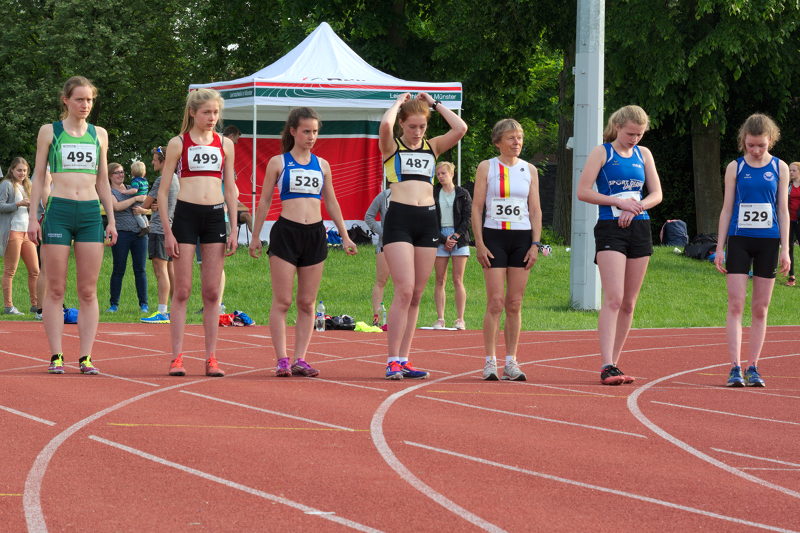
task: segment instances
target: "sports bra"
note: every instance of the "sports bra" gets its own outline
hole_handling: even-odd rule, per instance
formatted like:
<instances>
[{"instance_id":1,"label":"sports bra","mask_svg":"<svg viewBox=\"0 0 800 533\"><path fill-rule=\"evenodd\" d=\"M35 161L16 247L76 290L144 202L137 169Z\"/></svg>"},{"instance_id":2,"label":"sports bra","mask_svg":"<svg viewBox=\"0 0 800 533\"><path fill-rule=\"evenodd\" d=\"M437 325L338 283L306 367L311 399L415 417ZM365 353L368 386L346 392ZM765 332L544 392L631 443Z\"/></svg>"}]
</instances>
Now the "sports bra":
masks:
<instances>
[{"instance_id":1,"label":"sports bra","mask_svg":"<svg viewBox=\"0 0 800 533\"><path fill-rule=\"evenodd\" d=\"M321 193L324 182L324 176L318 158L313 153L308 164L300 164L293 157L290 152L282 154L283 164L277 183L281 201L290 199L303 198L310 198L321 199Z\"/></svg>"},{"instance_id":2,"label":"sports bra","mask_svg":"<svg viewBox=\"0 0 800 533\"><path fill-rule=\"evenodd\" d=\"M423 139L422 147L415 149L409 149L399 138L395 138L396 148L395 152L384 161L384 171L388 183L394 183L413 180L429 182L432 186L435 173L435 155L427 140Z\"/></svg>"},{"instance_id":3,"label":"sports bra","mask_svg":"<svg viewBox=\"0 0 800 533\"><path fill-rule=\"evenodd\" d=\"M51 173L71 172L91 174L96 174L99 160L99 143L95 126L88 123L86 132L80 137L73 137L65 131L62 121L53 122L53 138L49 148L48 161Z\"/></svg>"},{"instance_id":4,"label":"sports bra","mask_svg":"<svg viewBox=\"0 0 800 533\"><path fill-rule=\"evenodd\" d=\"M200 176L217 178L222 179L222 175L224 166L224 154L222 137L214 131L213 135L213 139L211 143L207 145L196 144L191 138L190 132L186 132L181 137L183 144L180 161L176 173L182 178Z\"/></svg>"}]
</instances>

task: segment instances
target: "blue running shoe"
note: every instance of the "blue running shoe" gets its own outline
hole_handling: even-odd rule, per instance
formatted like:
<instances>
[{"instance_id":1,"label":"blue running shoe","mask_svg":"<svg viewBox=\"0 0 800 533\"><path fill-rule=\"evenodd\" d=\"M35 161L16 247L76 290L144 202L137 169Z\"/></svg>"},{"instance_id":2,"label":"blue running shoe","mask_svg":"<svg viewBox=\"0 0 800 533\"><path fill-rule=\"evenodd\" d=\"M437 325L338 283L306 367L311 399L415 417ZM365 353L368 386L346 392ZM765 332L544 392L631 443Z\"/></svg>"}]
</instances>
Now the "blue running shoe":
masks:
<instances>
[{"instance_id":1,"label":"blue running shoe","mask_svg":"<svg viewBox=\"0 0 800 533\"><path fill-rule=\"evenodd\" d=\"M758 372L756 366L752 365L746 369L744 380L746 386L755 387L765 387L765 383Z\"/></svg>"},{"instance_id":2,"label":"blue running shoe","mask_svg":"<svg viewBox=\"0 0 800 533\"><path fill-rule=\"evenodd\" d=\"M387 364L385 376L385 379L390 380L402 380L404 376L403 370L398 361L392 361Z\"/></svg>"},{"instance_id":3,"label":"blue running shoe","mask_svg":"<svg viewBox=\"0 0 800 533\"><path fill-rule=\"evenodd\" d=\"M170 324L170 319L168 314L164 314L157 312L149 316L140 318L140 322L144 323L157 324Z\"/></svg>"},{"instance_id":4,"label":"blue running shoe","mask_svg":"<svg viewBox=\"0 0 800 533\"><path fill-rule=\"evenodd\" d=\"M118 311L118 305L115 305L113 304L105 311L109 313L114 313Z\"/></svg>"},{"instance_id":5,"label":"blue running shoe","mask_svg":"<svg viewBox=\"0 0 800 533\"><path fill-rule=\"evenodd\" d=\"M727 383L727 387L744 387L744 382L740 366L735 366L731 369Z\"/></svg>"},{"instance_id":6,"label":"blue running shoe","mask_svg":"<svg viewBox=\"0 0 800 533\"><path fill-rule=\"evenodd\" d=\"M149 313L149 308L148 304L144 304L140 305L140 312L143 314L145 314Z\"/></svg>"},{"instance_id":7,"label":"blue running shoe","mask_svg":"<svg viewBox=\"0 0 800 533\"><path fill-rule=\"evenodd\" d=\"M404 378L413 379L424 379L428 377L428 372L422 371L416 369L411 366L410 362L406 361L401 363L400 365L402 372Z\"/></svg>"}]
</instances>

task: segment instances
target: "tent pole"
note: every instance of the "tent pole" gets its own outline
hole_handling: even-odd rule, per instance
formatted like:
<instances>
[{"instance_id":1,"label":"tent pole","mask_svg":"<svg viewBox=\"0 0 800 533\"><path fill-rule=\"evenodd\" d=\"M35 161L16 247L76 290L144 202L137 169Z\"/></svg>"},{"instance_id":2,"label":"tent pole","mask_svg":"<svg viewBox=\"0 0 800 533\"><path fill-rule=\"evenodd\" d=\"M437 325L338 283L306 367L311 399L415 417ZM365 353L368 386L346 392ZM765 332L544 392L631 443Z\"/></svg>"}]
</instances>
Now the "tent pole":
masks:
<instances>
[{"instance_id":1,"label":"tent pole","mask_svg":"<svg viewBox=\"0 0 800 533\"><path fill-rule=\"evenodd\" d=\"M251 184L251 207L252 217L255 218L256 204L256 175L257 153L257 114L256 91L256 83L254 78L253 83L253 116L252 133L253 137L252 148ZM254 238L251 234L251 239Z\"/></svg>"},{"instance_id":2,"label":"tent pole","mask_svg":"<svg viewBox=\"0 0 800 533\"><path fill-rule=\"evenodd\" d=\"M462 182L461 161L461 139L459 139L457 146L457 155L458 177L458 186L461 186ZM461 110L459 107L458 112L459 117L461 117Z\"/></svg>"}]
</instances>

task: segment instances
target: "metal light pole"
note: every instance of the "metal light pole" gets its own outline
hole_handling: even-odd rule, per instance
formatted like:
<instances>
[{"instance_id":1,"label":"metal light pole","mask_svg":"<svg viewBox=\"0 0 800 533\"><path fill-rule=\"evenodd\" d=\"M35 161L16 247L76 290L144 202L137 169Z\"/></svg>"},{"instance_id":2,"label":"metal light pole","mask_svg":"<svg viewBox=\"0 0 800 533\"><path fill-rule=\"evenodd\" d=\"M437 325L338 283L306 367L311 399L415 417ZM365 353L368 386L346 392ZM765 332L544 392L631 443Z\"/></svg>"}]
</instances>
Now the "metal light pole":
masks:
<instances>
[{"instance_id":1,"label":"metal light pole","mask_svg":"<svg viewBox=\"0 0 800 533\"><path fill-rule=\"evenodd\" d=\"M570 298L573 309L598 310L600 305L600 282L598 270L594 262L594 246L593 227L597 219L598 208L594 205L577 200L577 186L582 169L591 150L601 142L603 123L604 45L604 0L578 0L577 11L574 114L573 174L571 227Z\"/></svg>"}]
</instances>

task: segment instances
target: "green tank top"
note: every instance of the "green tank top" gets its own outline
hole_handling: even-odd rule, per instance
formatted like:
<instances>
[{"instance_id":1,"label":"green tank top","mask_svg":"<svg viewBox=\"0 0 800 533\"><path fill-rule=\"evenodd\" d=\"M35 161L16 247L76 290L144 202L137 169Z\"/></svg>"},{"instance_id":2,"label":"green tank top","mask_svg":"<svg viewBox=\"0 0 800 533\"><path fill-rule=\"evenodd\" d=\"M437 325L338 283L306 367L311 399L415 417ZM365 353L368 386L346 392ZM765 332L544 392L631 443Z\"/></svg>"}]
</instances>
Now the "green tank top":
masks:
<instances>
[{"instance_id":1,"label":"green tank top","mask_svg":"<svg viewBox=\"0 0 800 533\"><path fill-rule=\"evenodd\" d=\"M95 126L90 124L82 137L74 137L65 132L62 121L53 122L53 139L50 146L48 162L52 173L69 172L96 174L99 161L99 143Z\"/></svg>"}]
</instances>

